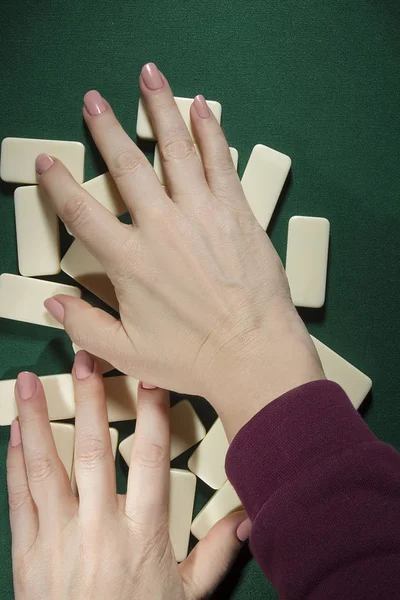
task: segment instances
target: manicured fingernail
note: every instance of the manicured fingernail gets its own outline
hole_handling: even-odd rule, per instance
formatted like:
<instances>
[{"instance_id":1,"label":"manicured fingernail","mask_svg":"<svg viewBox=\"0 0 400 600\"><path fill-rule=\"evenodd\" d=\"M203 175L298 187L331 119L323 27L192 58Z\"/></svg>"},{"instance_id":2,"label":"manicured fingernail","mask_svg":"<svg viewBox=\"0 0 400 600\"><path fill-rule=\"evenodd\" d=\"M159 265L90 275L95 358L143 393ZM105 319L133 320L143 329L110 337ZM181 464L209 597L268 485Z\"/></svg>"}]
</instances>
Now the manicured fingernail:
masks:
<instances>
[{"instance_id":1,"label":"manicured fingernail","mask_svg":"<svg viewBox=\"0 0 400 600\"><path fill-rule=\"evenodd\" d=\"M81 350L75 355L74 368L77 379L83 380L87 378L93 373L95 364L93 358L90 354L85 351Z\"/></svg>"},{"instance_id":2,"label":"manicured fingernail","mask_svg":"<svg viewBox=\"0 0 400 600\"><path fill-rule=\"evenodd\" d=\"M52 316L61 324L63 324L64 320L64 308L61 303L54 298L50 298L45 300L44 305L45 307Z\"/></svg>"},{"instance_id":3,"label":"manicured fingernail","mask_svg":"<svg viewBox=\"0 0 400 600\"><path fill-rule=\"evenodd\" d=\"M37 173L40 175L50 168L54 163L54 161L50 156L45 154L40 154L36 159L35 165Z\"/></svg>"},{"instance_id":4,"label":"manicured fingernail","mask_svg":"<svg viewBox=\"0 0 400 600\"><path fill-rule=\"evenodd\" d=\"M252 525L250 519L246 518L239 526L237 530L236 534L239 540L239 541L243 542L247 541L250 535Z\"/></svg>"},{"instance_id":5,"label":"manicured fingernail","mask_svg":"<svg viewBox=\"0 0 400 600\"><path fill-rule=\"evenodd\" d=\"M209 117L210 113L210 111L205 99L203 95L197 95L194 99L194 105L197 115L201 118L205 118Z\"/></svg>"},{"instance_id":6,"label":"manicured fingernail","mask_svg":"<svg viewBox=\"0 0 400 600\"><path fill-rule=\"evenodd\" d=\"M164 84L163 80L159 71L157 67L154 63L148 63L143 66L141 74L144 82L147 87L151 90L157 90L161 88Z\"/></svg>"},{"instance_id":7,"label":"manicured fingernail","mask_svg":"<svg viewBox=\"0 0 400 600\"><path fill-rule=\"evenodd\" d=\"M91 116L95 116L100 114L106 111L106 105L102 97L99 92L95 90L91 90L86 93L84 97L84 105L86 109Z\"/></svg>"},{"instance_id":8,"label":"manicured fingernail","mask_svg":"<svg viewBox=\"0 0 400 600\"><path fill-rule=\"evenodd\" d=\"M18 421L17 420L13 420L11 424L10 435L10 445L13 447L20 445L22 440L21 437L20 425Z\"/></svg>"},{"instance_id":9,"label":"manicured fingernail","mask_svg":"<svg viewBox=\"0 0 400 600\"><path fill-rule=\"evenodd\" d=\"M37 378L35 374L30 372L20 372L17 378L17 386L19 395L22 400L28 400L33 397L36 391L37 385Z\"/></svg>"},{"instance_id":10,"label":"manicured fingernail","mask_svg":"<svg viewBox=\"0 0 400 600\"><path fill-rule=\"evenodd\" d=\"M148 390L152 390L157 389L157 386L155 386L151 384L143 382L140 383L140 384L143 389Z\"/></svg>"}]
</instances>

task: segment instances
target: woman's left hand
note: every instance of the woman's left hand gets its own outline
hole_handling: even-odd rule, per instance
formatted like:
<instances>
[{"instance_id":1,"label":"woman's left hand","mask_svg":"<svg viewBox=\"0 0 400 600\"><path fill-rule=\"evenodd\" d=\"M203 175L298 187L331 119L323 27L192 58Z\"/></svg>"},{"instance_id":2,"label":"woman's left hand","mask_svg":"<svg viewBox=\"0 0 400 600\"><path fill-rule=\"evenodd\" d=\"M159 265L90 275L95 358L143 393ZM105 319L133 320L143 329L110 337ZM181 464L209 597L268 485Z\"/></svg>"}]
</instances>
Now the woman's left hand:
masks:
<instances>
[{"instance_id":1,"label":"woman's left hand","mask_svg":"<svg viewBox=\"0 0 400 600\"><path fill-rule=\"evenodd\" d=\"M15 600L89 600L108 600L114 598L120 600L195 600L208 596L219 583L234 559L241 545L236 533L245 516L243 512L233 514L219 522L180 565L176 563L168 532L169 462L169 398L164 390L139 387L136 428L126 496L117 495L114 460L112 455L103 382L91 356L82 351L77 353L73 373L76 407L75 452L75 470L80 499L73 494L68 476L57 454L49 423L45 396L39 379L33 373L20 373L15 391L20 420L12 423L7 465L11 528Z\"/></svg>"}]
</instances>

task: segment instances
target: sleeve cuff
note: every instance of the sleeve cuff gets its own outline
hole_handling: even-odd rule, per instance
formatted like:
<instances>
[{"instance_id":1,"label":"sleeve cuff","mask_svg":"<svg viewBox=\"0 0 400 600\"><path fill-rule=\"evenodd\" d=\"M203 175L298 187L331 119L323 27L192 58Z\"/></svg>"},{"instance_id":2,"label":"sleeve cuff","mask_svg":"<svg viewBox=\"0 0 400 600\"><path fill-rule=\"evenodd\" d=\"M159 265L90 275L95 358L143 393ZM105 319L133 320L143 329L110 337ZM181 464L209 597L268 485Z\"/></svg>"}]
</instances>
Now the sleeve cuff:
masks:
<instances>
[{"instance_id":1,"label":"sleeve cuff","mask_svg":"<svg viewBox=\"0 0 400 600\"><path fill-rule=\"evenodd\" d=\"M229 449L226 461L226 472L251 520L255 518L259 510L272 494L302 471L307 478L307 470L331 455L376 439L355 409L341 387L332 381L320 380L305 384L286 393L267 405L258 413L238 432Z\"/></svg>"}]
</instances>

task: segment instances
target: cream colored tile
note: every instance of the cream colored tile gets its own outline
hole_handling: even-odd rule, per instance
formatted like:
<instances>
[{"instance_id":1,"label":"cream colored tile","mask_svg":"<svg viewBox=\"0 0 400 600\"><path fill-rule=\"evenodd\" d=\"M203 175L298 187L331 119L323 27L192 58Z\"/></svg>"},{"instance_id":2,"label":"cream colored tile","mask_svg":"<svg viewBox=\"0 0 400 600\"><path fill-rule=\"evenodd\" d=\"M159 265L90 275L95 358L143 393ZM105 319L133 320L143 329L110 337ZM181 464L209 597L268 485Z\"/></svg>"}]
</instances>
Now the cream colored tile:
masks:
<instances>
[{"instance_id":1,"label":"cream colored tile","mask_svg":"<svg viewBox=\"0 0 400 600\"><path fill-rule=\"evenodd\" d=\"M53 436L57 451L58 454L67 472L69 478L71 478L74 452L74 444L75 428L73 424L57 423L50 423Z\"/></svg>"},{"instance_id":2,"label":"cream colored tile","mask_svg":"<svg viewBox=\"0 0 400 600\"><path fill-rule=\"evenodd\" d=\"M136 418L137 394L138 380L132 377L125 376L104 377L104 383L109 423L110 422L129 420Z\"/></svg>"},{"instance_id":3,"label":"cream colored tile","mask_svg":"<svg viewBox=\"0 0 400 600\"><path fill-rule=\"evenodd\" d=\"M119 307L114 288L104 269L97 259L92 255L78 239L75 239L61 261L61 269L70 276L114 309L118 311Z\"/></svg>"},{"instance_id":4,"label":"cream colored tile","mask_svg":"<svg viewBox=\"0 0 400 600\"><path fill-rule=\"evenodd\" d=\"M218 418L212 426L201 443L199 445L189 459L188 464L189 469L202 480L213 489L217 489L221 487L227 478L225 470L225 460L229 445L221 420Z\"/></svg>"},{"instance_id":5,"label":"cream colored tile","mask_svg":"<svg viewBox=\"0 0 400 600\"><path fill-rule=\"evenodd\" d=\"M203 539L217 522L229 514L242 508L241 502L229 481L226 481L222 487L215 493L199 513L193 521L191 528L192 534L199 540Z\"/></svg>"},{"instance_id":6,"label":"cream colored tile","mask_svg":"<svg viewBox=\"0 0 400 600\"><path fill-rule=\"evenodd\" d=\"M107 172L83 183L82 187L96 199L101 204L114 215L119 216L123 214L128 210L111 175L109 172Z\"/></svg>"},{"instance_id":7,"label":"cream colored tile","mask_svg":"<svg viewBox=\"0 0 400 600\"><path fill-rule=\"evenodd\" d=\"M57 294L65 294L77 297L81 297L81 290L77 287L24 277L7 273L3 273L0 277L0 317L35 324L62 329L63 328L48 312L44 306L44 300Z\"/></svg>"},{"instance_id":8,"label":"cream colored tile","mask_svg":"<svg viewBox=\"0 0 400 600\"><path fill-rule=\"evenodd\" d=\"M66 166L78 183L82 183L84 179L84 167L85 147L80 142L8 137L2 140L1 151L0 178L5 181L26 184L37 184L37 176L35 166L35 159L40 154L48 154L57 158Z\"/></svg>"},{"instance_id":9,"label":"cream colored tile","mask_svg":"<svg viewBox=\"0 0 400 600\"><path fill-rule=\"evenodd\" d=\"M327 378L335 382L341 386L347 394L354 407L358 409L361 404L372 387L372 382L370 378L313 336L311 336L322 364L323 369Z\"/></svg>"},{"instance_id":10,"label":"cream colored tile","mask_svg":"<svg viewBox=\"0 0 400 600\"><path fill-rule=\"evenodd\" d=\"M266 146L258 144L253 149L241 181L244 192L251 209L260 225L265 229L268 227L291 166L291 159L287 156Z\"/></svg>"},{"instance_id":11,"label":"cream colored tile","mask_svg":"<svg viewBox=\"0 0 400 600\"><path fill-rule=\"evenodd\" d=\"M196 485L196 479L194 475L188 471L183 470L171 469L170 474L169 518L169 532L176 559L179 563L187 557L190 534L190 529L193 511Z\"/></svg>"},{"instance_id":12,"label":"cream colored tile","mask_svg":"<svg viewBox=\"0 0 400 600\"><path fill-rule=\"evenodd\" d=\"M46 396L48 411L50 420L59 420L71 418L75 416L75 408L72 378L71 374L67 374L53 375L40 377ZM18 413L14 395L14 391L16 379L0 380L0 425L10 425L13 419L17 417Z\"/></svg>"},{"instance_id":13,"label":"cream colored tile","mask_svg":"<svg viewBox=\"0 0 400 600\"><path fill-rule=\"evenodd\" d=\"M36 186L17 187L14 193L14 200L19 271L23 276L36 276L53 275L60 272L60 258L59 225L58 218L43 190Z\"/></svg>"},{"instance_id":14,"label":"cream colored tile","mask_svg":"<svg viewBox=\"0 0 400 600\"><path fill-rule=\"evenodd\" d=\"M322 307L325 301L330 225L328 219L316 217L294 216L289 220L286 261L286 273L288 280L291 294L294 305L301 307L318 308Z\"/></svg>"}]
</instances>

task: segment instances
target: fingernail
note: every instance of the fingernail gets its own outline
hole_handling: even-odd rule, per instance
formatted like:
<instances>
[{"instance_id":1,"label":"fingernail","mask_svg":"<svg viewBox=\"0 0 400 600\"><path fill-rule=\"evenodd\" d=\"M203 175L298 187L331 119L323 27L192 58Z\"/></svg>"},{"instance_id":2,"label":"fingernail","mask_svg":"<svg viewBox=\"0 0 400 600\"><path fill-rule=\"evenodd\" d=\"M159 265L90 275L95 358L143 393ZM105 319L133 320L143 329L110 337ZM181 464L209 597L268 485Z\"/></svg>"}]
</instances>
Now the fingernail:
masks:
<instances>
[{"instance_id":1,"label":"fingernail","mask_svg":"<svg viewBox=\"0 0 400 600\"><path fill-rule=\"evenodd\" d=\"M210 111L205 99L203 95L199 94L201 95L197 95L194 99L194 105L197 115L201 118L205 118L209 117L210 113Z\"/></svg>"},{"instance_id":2,"label":"fingernail","mask_svg":"<svg viewBox=\"0 0 400 600\"><path fill-rule=\"evenodd\" d=\"M239 526L237 530L236 534L239 540L239 541L243 542L247 541L250 535L252 525L250 519L246 518Z\"/></svg>"},{"instance_id":3,"label":"fingernail","mask_svg":"<svg viewBox=\"0 0 400 600\"><path fill-rule=\"evenodd\" d=\"M140 383L140 384L143 389L148 390L152 390L157 389L157 386L155 386L151 384L143 382Z\"/></svg>"},{"instance_id":4,"label":"fingernail","mask_svg":"<svg viewBox=\"0 0 400 600\"><path fill-rule=\"evenodd\" d=\"M19 395L22 400L28 400L33 397L36 391L37 385L37 378L35 374L30 372L20 372L17 378L17 386Z\"/></svg>"},{"instance_id":5,"label":"fingernail","mask_svg":"<svg viewBox=\"0 0 400 600\"><path fill-rule=\"evenodd\" d=\"M22 440L21 437L20 425L18 421L19 420L13 420L11 424L10 435L10 445L13 447L20 445Z\"/></svg>"},{"instance_id":6,"label":"fingernail","mask_svg":"<svg viewBox=\"0 0 400 600\"><path fill-rule=\"evenodd\" d=\"M45 300L44 305L45 307L52 316L61 324L63 324L64 320L64 308L60 302L54 298L50 298Z\"/></svg>"},{"instance_id":7,"label":"fingernail","mask_svg":"<svg viewBox=\"0 0 400 600\"><path fill-rule=\"evenodd\" d=\"M90 354L85 351L81 350L75 355L74 368L77 379L82 380L86 379L93 373L95 364L93 358Z\"/></svg>"},{"instance_id":8,"label":"fingernail","mask_svg":"<svg viewBox=\"0 0 400 600\"><path fill-rule=\"evenodd\" d=\"M106 111L106 105L102 97L99 92L95 90L91 90L85 94L84 99L84 105L86 109L91 116L95 116L100 114Z\"/></svg>"},{"instance_id":9,"label":"fingernail","mask_svg":"<svg viewBox=\"0 0 400 600\"><path fill-rule=\"evenodd\" d=\"M54 164L54 160L48 155L44 154L40 154L36 159L35 164L36 170L39 175L43 173L47 170Z\"/></svg>"},{"instance_id":10,"label":"fingernail","mask_svg":"<svg viewBox=\"0 0 400 600\"><path fill-rule=\"evenodd\" d=\"M151 90L157 90L161 88L164 84L163 80L159 71L157 67L154 63L148 63L143 66L141 74L144 82L147 87Z\"/></svg>"}]
</instances>

